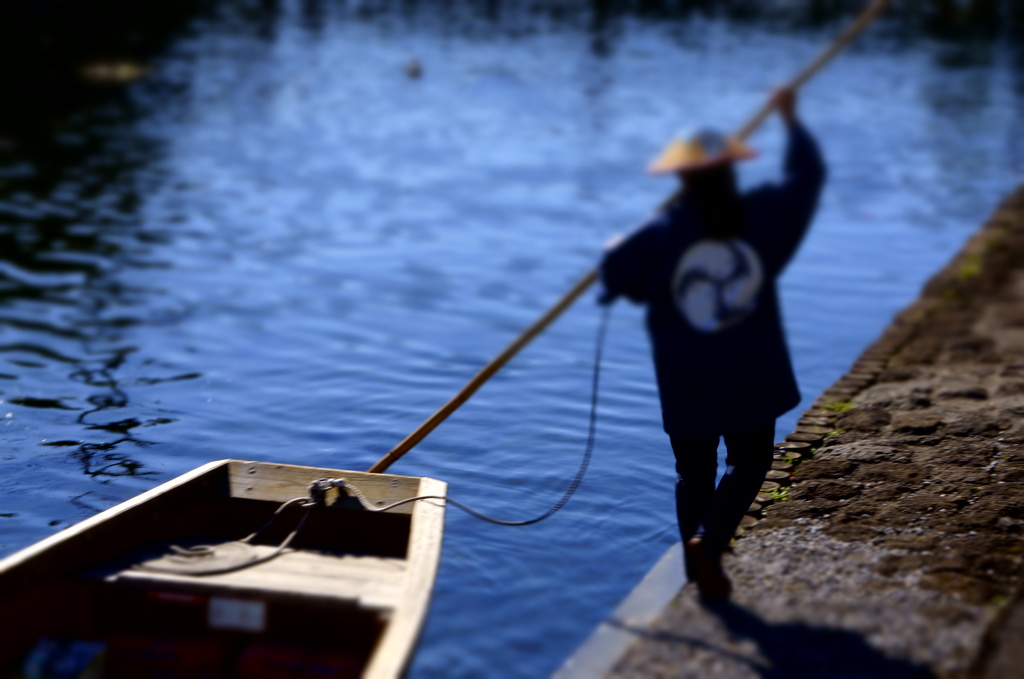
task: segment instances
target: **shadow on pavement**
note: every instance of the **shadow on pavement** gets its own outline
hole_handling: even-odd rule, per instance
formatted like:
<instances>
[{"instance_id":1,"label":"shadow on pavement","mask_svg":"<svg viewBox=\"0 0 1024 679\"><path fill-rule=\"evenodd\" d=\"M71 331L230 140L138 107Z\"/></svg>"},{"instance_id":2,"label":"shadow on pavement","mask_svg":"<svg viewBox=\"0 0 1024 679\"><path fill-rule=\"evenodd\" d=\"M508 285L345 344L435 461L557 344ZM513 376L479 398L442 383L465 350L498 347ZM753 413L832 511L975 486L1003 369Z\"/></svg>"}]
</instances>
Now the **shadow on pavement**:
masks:
<instances>
[{"instance_id":1,"label":"shadow on pavement","mask_svg":"<svg viewBox=\"0 0 1024 679\"><path fill-rule=\"evenodd\" d=\"M635 628L620 624L616 625L639 637L661 643L687 645L695 651L694 664L702 662L696 656L712 656L708 663L720 671L726 665L741 666L752 675L767 679L813 678L846 679L870 677L874 679L922 679L936 677L927 666L904 659L890 657L868 644L860 634L845 630L821 627L801 623L769 624L749 610L731 601L705 603L702 608L721 622L727 632L726 638L714 639L717 634L695 635ZM745 642L751 642L758 647L755 651ZM709 676L717 676L713 670Z\"/></svg>"}]
</instances>

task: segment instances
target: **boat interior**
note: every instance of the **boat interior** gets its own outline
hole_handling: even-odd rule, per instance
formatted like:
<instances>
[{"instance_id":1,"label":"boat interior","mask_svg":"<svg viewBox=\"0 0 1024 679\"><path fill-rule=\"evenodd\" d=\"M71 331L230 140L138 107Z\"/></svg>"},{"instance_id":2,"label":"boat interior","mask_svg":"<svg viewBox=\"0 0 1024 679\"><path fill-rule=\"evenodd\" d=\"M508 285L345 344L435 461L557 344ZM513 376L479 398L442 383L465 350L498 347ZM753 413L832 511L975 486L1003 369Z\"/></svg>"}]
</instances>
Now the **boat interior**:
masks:
<instances>
[{"instance_id":1,"label":"boat interior","mask_svg":"<svg viewBox=\"0 0 1024 679\"><path fill-rule=\"evenodd\" d=\"M6 620L19 622L8 627L0 655L0 669L30 677L28 670L51 667L37 676L55 675L51 665L72 664L102 666L102 677L217 677L361 676L404 594L408 567L413 503L386 513L365 512L355 499L333 490L322 504L307 510L295 503L266 525L282 503L305 494L305 485L316 478L305 467L226 461L176 485L171 483L43 541L42 548L0 571L0 607ZM168 571L144 566L195 545L226 546L242 553L242 560L270 556L309 513L287 549L272 558L245 567L209 574ZM374 475L366 483L365 495L378 505L417 494L417 478Z\"/></svg>"}]
</instances>

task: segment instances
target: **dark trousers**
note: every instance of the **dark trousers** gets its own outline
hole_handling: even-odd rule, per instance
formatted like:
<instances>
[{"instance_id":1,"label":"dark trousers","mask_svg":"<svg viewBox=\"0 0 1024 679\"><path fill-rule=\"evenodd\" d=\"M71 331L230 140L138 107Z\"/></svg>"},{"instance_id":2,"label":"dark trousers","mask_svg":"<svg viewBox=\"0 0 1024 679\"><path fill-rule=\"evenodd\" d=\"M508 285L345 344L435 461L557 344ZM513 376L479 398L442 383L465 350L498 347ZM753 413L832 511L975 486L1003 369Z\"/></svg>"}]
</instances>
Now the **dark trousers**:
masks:
<instances>
[{"instance_id":1,"label":"dark trousers","mask_svg":"<svg viewBox=\"0 0 1024 679\"><path fill-rule=\"evenodd\" d=\"M759 491L773 460L774 446L774 421L770 425L748 432L726 434L724 437L727 449L726 468L722 479L716 489L718 437L706 439L685 439L671 436L671 443L675 454L678 479L676 489L676 505L680 532L684 543L699 535L712 554L719 554L726 549L742 518Z\"/></svg>"}]
</instances>

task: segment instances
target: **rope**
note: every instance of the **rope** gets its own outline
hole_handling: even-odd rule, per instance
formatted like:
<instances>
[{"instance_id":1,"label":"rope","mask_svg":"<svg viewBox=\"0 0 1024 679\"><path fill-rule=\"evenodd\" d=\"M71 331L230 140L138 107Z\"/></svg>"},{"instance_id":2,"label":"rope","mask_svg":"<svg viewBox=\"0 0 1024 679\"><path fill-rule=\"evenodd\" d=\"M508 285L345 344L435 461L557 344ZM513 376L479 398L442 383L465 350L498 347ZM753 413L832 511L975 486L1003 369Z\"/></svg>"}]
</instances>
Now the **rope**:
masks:
<instances>
[{"instance_id":1,"label":"rope","mask_svg":"<svg viewBox=\"0 0 1024 679\"><path fill-rule=\"evenodd\" d=\"M542 514L534 518L526 520L506 520L494 517L479 511L459 501L443 496L424 495L408 498L380 507L374 506L360 490L343 479L321 479L311 484L311 497L315 498L319 494L325 493L329 487L344 488L357 498L365 510L375 512L384 512L408 503L427 499L443 500L476 518L499 525L508 526L523 526L538 523L550 517L564 507L579 487L591 460L596 437L596 429L600 371L603 351L611 305L606 305L603 311L598 331L595 351L587 441L582 459L578 469L561 498Z\"/></svg>"},{"instance_id":2,"label":"rope","mask_svg":"<svg viewBox=\"0 0 1024 679\"><path fill-rule=\"evenodd\" d=\"M595 351L587 441L580 465L562 496L543 514L528 520L507 520L494 517L479 511L462 502L444 496L426 495L408 498L383 506L374 506L361 490L342 478L316 480L310 484L308 497L292 499L279 506L268 520L254 532L238 541L219 545L199 545L192 547L169 546L171 554L133 566L141 570L176 573L197 576L222 574L239 570L270 561L283 553L305 524L313 508L325 505L327 491L332 488L344 489L356 497L365 510L373 512L384 512L408 503L424 500L440 500L445 501L479 519L503 526L523 526L538 523L550 517L564 507L580 486L591 459L595 443L600 370L610 310L610 306L605 306L599 326ZM296 526L271 553L258 557L244 558L236 563L216 564L203 569L200 559L217 557L217 550L227 545L250 546L255 538L271 526L286 509L296 504L306 510Z\"/></svg>"},{"instance_id":3,"label":"rope","mask_svg":"<svg viewBox=\"0 0 1024 679\"><path fill-rule=\"evenodd\" d=\"M201 576L222 574L232 572L267 562L277 557L285 551L305 524L316 502L309 498L302 497L290 500L279 506L268 520L254 532L240 540L226 543L185 547L170 545L170 553L158 559L133 565L139 570ZM294 528L271 553L258 557L251 556L235 563L219 564L203 569L201 559L208 558L214 559L218 557L218 550L233 545L242 545L251 546L254 539L265 530L289 507L298 503L306 510Z\"/></svg>"}]
</instances>

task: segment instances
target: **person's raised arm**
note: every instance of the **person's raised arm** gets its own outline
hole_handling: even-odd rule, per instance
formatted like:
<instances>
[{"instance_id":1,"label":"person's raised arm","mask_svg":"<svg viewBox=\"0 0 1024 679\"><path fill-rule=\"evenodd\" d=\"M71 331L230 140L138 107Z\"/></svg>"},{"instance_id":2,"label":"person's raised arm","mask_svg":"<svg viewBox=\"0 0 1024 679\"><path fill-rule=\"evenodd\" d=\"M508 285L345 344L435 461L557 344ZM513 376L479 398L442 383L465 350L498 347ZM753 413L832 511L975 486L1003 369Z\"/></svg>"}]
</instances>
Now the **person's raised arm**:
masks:
<instances>
[{"instance_id":1,"label":"person's raised arm","mask_svg":"<svg viewBox=\"0 0 1024 679\"><path fill-rule=\"evenodd\" d=\"M771 215L771 235L764 245L763 255L770 270L781 271L791 258L805 235L817 207L818 199L826 177L826 168L816 142L798 118L796 93L791 88L780 88L773 93L774 105L786 129L787 141L784 156L782 181L753 191L750 207L760 213Z\"/></svg>"},{"instance_id":2,"label":"person's raised arm","mask_svg":"<svg viewBox=\"0 0 1024 679\"><path fill-rule=\"evenodd\" d=\"M826 177L826 168L817 143L800 121L796 111L797 99L795 91L791 88L784 87L776 90L773 95L775 106L787 130L788 140L784 164L784 190L805 202L810 202L811 213Z\"/></svg>"}]
</instances>

